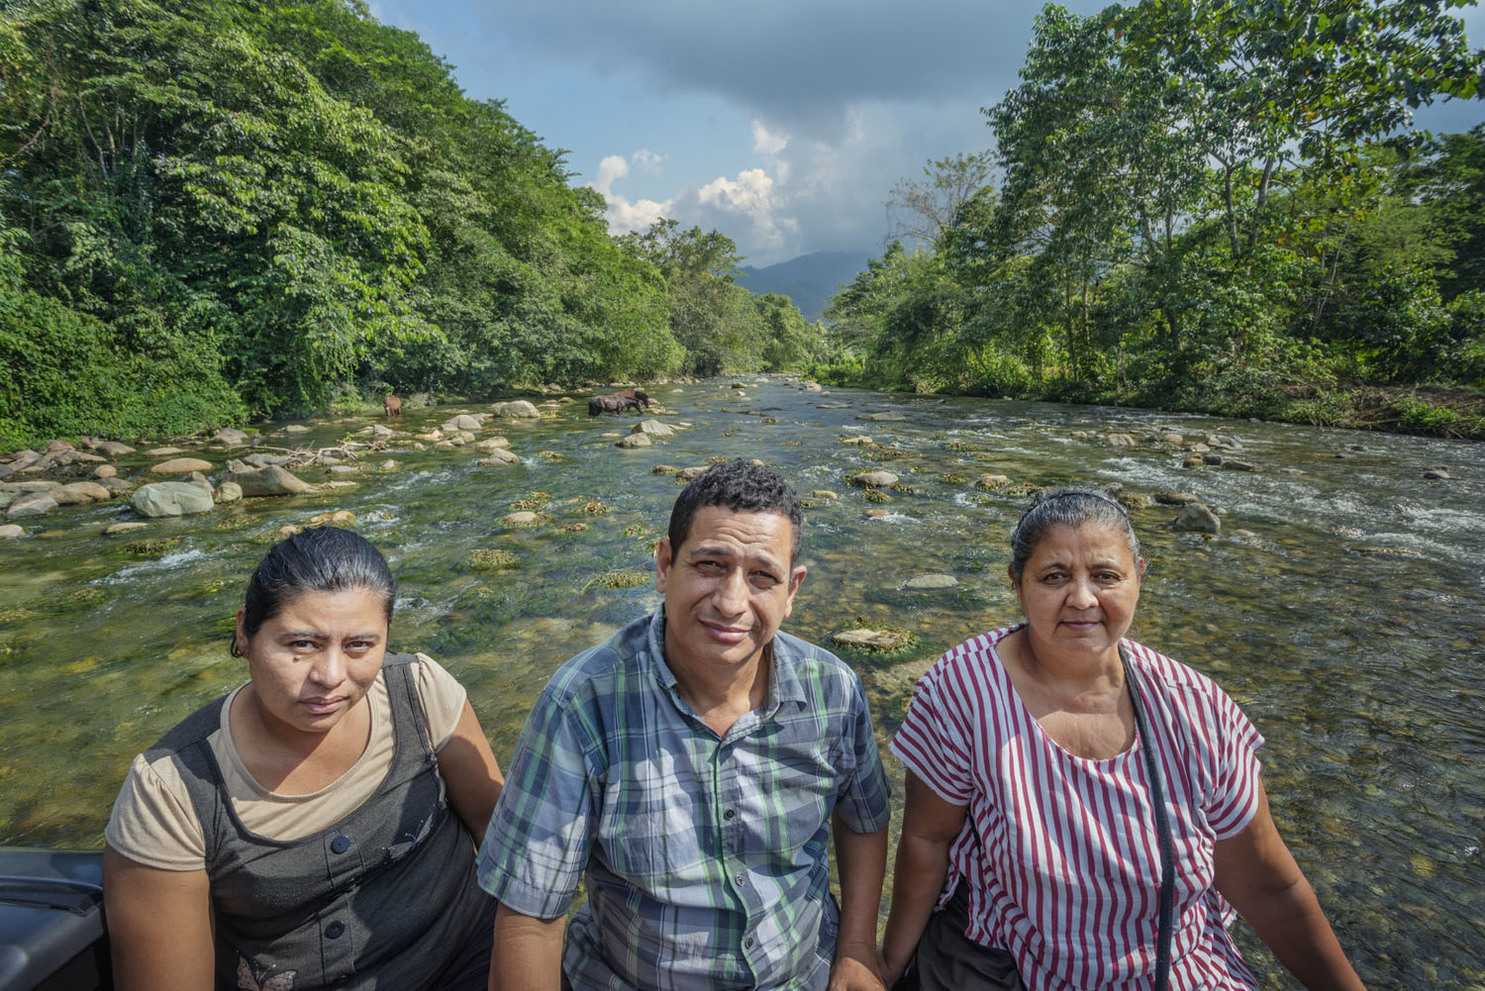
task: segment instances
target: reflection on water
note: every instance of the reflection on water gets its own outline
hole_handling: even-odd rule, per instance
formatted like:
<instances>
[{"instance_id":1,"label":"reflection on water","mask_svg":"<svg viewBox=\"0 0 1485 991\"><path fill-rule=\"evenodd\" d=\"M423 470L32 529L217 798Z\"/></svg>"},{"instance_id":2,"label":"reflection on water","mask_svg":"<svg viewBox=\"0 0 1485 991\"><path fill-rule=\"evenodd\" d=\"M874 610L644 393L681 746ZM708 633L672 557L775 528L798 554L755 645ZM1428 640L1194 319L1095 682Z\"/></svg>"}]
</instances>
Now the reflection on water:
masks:
<instances>
[{"instance_id":1,"label":"reflection on water","mask_svg":"<svg viewBox=\"0 0 1485 991\"><path fill-rule=\"evenodd\" d=\"M588 584L599 573L653 569L649 554L680 486L654 465L699 465L716 456L763 457L804 490L831 489L841 498L813 500L803 554L810 571L789 629L816 641L850 625L909 627L920 639L912 657L847 656L866 680L883 740L901 720L915 679L941 649L1016 616L1005 576L1007 535L1025 496L975 490L974 479L988 471L1033 485L1120 482L1132 493L1194 492L1223 515L1222 535L1210 540L1168 529L1176 510L1157 504L1133 513L1152 566L1133 635L1213 676L1241 702L1268 740L1262 756L1276 817L1365 977L1375 987L1485 986L1485 717L1485 582L1485 446L1098 408L836 392L825 400L781 382L759 385L745 402L717 382L659 395L694 427L649 449L618 450L602 435L631 421L588 419L580 402L537 424L492 422L524 460L511 468L477 468L474 450L387 450L350 475L304 473L308 481L352 478L358 487L290 500L258 499L114 539L96 535L107 523L132 516L121 503L60 511L44 521L57 532L0 547L0 843L95 846L128 760L173 723L244 677L224 647L244 579L280 527L331 509L350 509L392 562L401 584L393 645L431 652L464 681L500 756L508 758L529 705L556 664L658 603L651 587L609 589ZM1074 433L1162 433L1235 437L1255 472L1184 468L1174 447L1113 447ZM845 477L866 468L888 468L902 479L887 503L871 503ZM370 421L319 421L295 443L333 444ZM543 524L529 530L502 527L501 515L545 497ZM1272 988L1290 986L1246 931L1242 943ZM956 575L955 588L908 592L903 582L924 572ZM399 427L422 431L451 411L409 411ZM476 550L506 550L514 568L474 567ZM900 411L905 421L861 422L862 413ZM1422 481L1423 469L1446 464L1452 481ZM878 447L841 445L850 432L870 434ZM607 504L606 515L584 510L592 498Z\"/></svg>"}]
</instances>

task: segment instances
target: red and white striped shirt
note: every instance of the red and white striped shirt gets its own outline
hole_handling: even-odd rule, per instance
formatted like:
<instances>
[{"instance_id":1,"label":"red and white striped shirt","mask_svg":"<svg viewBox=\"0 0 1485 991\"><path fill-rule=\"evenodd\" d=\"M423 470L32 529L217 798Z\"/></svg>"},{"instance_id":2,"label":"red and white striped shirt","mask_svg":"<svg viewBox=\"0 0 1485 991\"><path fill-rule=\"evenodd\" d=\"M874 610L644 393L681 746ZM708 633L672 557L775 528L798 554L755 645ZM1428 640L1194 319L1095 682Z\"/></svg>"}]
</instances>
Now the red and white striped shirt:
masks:
<instances>
[{"instance_id":1,"label":"red and white striped shirt","mask_svg":"<svg viewBox=\"0 0 1485 991\"><path fill-rule=\"evenodd\" d=\"M1264 740L1234 702L1208 678L1133 641L1126 640L1149 733L1123 753L1103 761L1074 756L1047 736L1024 705L994 647L1014 626L978 636L946 652L919 681L907 716L890 747L911 771L948 803L968 807L965 825L951 847L943 903L962 877L969 884L970 923L965 935L984 946L1008 948L1029 991L1152 987L1158 928L1158 897L1162 871L1143 746L1154 745L1163 776L1176 856L1171 990L1257 988L1225 926L1233 912L1213 887L1213 843L1240 833L1256 813L1260 765L1255 752Z\"/></svg>"}]
</instances>

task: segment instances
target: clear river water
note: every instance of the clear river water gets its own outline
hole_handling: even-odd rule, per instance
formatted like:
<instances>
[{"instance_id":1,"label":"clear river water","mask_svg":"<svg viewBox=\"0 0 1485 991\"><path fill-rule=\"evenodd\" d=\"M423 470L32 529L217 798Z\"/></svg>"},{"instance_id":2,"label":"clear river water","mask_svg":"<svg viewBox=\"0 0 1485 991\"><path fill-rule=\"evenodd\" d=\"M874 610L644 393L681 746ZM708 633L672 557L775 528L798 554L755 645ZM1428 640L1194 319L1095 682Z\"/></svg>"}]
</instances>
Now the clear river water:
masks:
<instances>
[{"instance_id":1,"label":"clear river water","mask_svg":"<svg viewBox=\"0 0 1485 991\"><path fill-rule=\"evenodd\" d=\"M353 480L356 485L293 498L255 498L116 538L99 535L107 523L136 518L124 501L69 508L26 522L33 535L0 546L0 844L95 848L129 759L179 719L245 678L225 647L244 581L281 526L343 508L388 557L401 584L392 646L430 652L463 681L501 760L507 763L530 703L558 663L657 605L651 552L680 485L655 465L694 466L719 457L758 457L780 468L804 494L831 489L839 498L810 497L802 559L810 571L787 629L818 642L852 626L910 631L911 644L890 654L834 648L864 676L883 746L904 715L916 677L948 646L1019 617L1006 577L1007 535L1034 485L1122 483L1124 493L1192 492L1221 515L1222 531L1212 538L1170 529L1178 509L1158 503L1133 510L1150 567L1132 636L1212 676L1241 703L1268 741L1261 753L1275 818L1371 988L1485 988L1485 445L1104 408L803 390L789 381L749 379L743 396L726 379L653 391L688 428L648 449L619 450L606 432L627 430L634 417L590 419L577 401L538 421L491 420L480 436L506 435L521 464L480 468L474 448L413 450L410 437L394 438L352 472L299 471L307 481ZM1231 441L1256 471L1184 468L1177 447L1144 437L1169 432ZM329 447L380 418L305 420L308 431L268 444ZM1268 988L1295 987L1246 928L1239 941ZM901 476L878 502L846 478L879 467ZM469 405L407 411L398 430L426 431ZM915 591L905 583L928 572L955 575L956 587ZM511 528L500 522L514 507L541 511L537 527ZM120 459L121 476L135 476L157 460L141 453ZM1012 488L983 492L974 483L984 472L1009 476ZM491 568L486 549L510 552L515 566ZM191 453L224 465L227 452L196 444ZM1134 434L1136 447L1111 446L1108 432ZM1432 467L1445 467L1450 479L1424 480ZM887 758L900 802L901 768ZM862 433L875 445L842 444Z\"/></svg>"}]
</instances>

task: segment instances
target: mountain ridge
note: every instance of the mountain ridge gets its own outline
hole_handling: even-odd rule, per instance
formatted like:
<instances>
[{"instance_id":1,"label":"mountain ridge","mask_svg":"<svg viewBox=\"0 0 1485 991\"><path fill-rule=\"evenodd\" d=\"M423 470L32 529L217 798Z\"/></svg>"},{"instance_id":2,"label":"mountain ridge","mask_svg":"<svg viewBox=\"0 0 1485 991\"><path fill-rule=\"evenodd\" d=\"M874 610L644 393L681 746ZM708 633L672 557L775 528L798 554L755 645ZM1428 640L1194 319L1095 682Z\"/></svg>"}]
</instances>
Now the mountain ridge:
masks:
<instances>
[{"instance_id":1,"label":"mountain ridge","mask_svg":"<svg viewBox=\"0 0 1485 991\"><path fill-rule=\"evenodd\" d=\"M789 296L807 320L815 321L821 318L830 300L841 284L848 282L866 268L871 255L863 251L819 251L805 254L773 265L760 267L740 266L736 282L752 292L759 294L775 292Z\"/></svg>"}]
</instances>

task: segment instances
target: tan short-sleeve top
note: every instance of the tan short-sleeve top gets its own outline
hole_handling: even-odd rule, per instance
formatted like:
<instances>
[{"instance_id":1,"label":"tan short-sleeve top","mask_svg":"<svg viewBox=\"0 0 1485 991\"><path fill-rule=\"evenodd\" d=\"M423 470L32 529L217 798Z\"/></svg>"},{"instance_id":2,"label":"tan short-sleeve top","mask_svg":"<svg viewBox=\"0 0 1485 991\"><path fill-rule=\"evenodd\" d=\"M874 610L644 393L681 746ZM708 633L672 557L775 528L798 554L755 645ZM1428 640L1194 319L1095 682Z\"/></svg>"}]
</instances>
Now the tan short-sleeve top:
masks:
<instances>
[{"instance_id":1,"label":"tan short-sleeve top","mask_svg":"<svg viewBox=\"0 0 1485 991\"><path fill-rule=\"evenodd\" d=\"M367 745L361 756L341 777L317 792L301 795L284 795L264 789L248 771L234 744L229 722L232 703L241 686L229 695L221 710L221 732L212 736L213 756L221 769L232 808L249 831L276 841L292 841L319 832L345 817L374 794L390 769L395 744L385 672L380 673L367 693L371 726ZM172 758L168 754L148 763L141 753L134 760L112 810L105 834L108 846L139 864L167 870L189 871L205 869L205 841L203 830ZM454 732L466 701L465 689L440 665L425 654L416 654L413 677L435 749L441 749Z\"/></svg>"}]
</instances>

